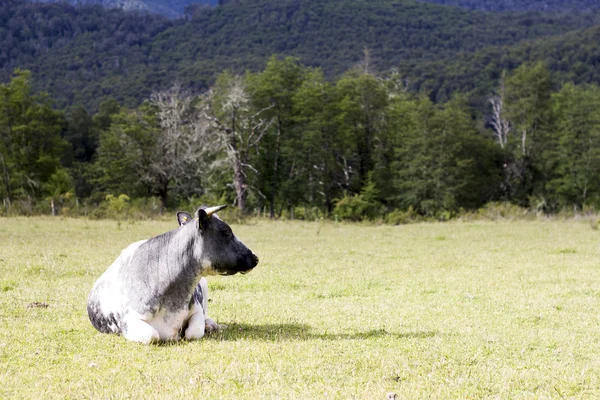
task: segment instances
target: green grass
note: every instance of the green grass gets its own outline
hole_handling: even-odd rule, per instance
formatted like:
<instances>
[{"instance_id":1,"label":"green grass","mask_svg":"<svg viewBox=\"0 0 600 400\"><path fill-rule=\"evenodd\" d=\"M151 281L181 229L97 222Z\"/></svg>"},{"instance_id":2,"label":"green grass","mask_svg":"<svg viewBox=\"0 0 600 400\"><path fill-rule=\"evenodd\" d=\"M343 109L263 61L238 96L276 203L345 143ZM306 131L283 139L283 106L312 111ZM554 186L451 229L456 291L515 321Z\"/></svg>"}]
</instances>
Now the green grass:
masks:
<instances>
[{"instance_id":1,"label":"green grass","mask_svg":"<svg viewBox=\"0 0 600 400\"><path fill-rule=\"evenodd\" d=\"M340 398L384 399L389 391L401 398L599 398L600 388L600 234L584 222L460 222L392 227L322 223L261 222L232 228L261 258L258 268L246 276L210 277L210 315L229 329L196 342L143 346L95 331L86 317L86 298L93 283L127 244L174 228L176 220L127 223L47 218L0 218L0 398Z\"/></svg>"}]
</instances>

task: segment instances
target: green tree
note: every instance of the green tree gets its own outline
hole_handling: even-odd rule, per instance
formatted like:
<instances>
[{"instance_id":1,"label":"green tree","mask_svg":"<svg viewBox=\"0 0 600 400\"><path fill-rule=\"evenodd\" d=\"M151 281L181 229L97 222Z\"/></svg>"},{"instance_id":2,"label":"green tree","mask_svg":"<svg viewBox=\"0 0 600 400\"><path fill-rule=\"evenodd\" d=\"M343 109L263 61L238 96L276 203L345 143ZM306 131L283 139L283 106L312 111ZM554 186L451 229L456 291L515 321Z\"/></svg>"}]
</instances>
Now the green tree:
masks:
<instances>
[{"instance_id":1,"label":"green tree","mask_svg":"<svg viewBox=\"0 0 600 400\"><path fill-rule=\"evenodd\" d=\"M299 197L306 205L322 207L327 215L331 213L335 204L335 200L350 188L350 173L347 160L351 159L354 152L354 147L351 141L346 137L347 133L340 128L341 122L341 114L338 107L337 94L334 86L326 81L321 70L312 70L307 73L306 78L295 94L293 98L295 122L296 127L301 133L297 142L296 151L299 158L300 179L295 182Z\"/></svg>"},{"instance_id":2,"label":"green tree","mask_svg":"<svg viewBox=\"0 0 600 400\"><path fill-rule=\"evenodd\" d=\"M65 138L71 145L74 158L76 162L88 162L92 160L98 145L98 140L99 132L95 125L92 117L87 112L85 108L81 106L77 106L71 110L68 127L65 133Z\"/></svg>"},{"instance_id":3,"label":"green tree","mask_svg":"<svg viewBox=\"0 0 600 400\"><path fill-rule=\"evenodd\" d=\"M351 189L357 192L366 183L369 173L374 169L376 157L374 153L381 142L385 124L385 114L388 104L388 91L383 81L368 72L368 69L354 68L339 79L336 84L342 127L352 139L355 147L353 162L357 173L356 179Z\"/></svg>"},{"instance_id":4,"label":"green tree","mask_svg":"<svg viewBox=\"0 0 600 400\"><path fill-rule=\"evenodd\" d=\"M137 110L122 110L111 117L111 124L108 129L100 134L96 160L91 175L91 180L96 186L98 192L118 195L125 194L130 197L147 196L153 192L147 183L142 181L142 177L152 155L152 151L156 142L155 138L158 131L158 124L155 114L147 105Z\"/></svg>"},{"instance_id":5,"label":"green tree","mask_svg":"<svg viewBox=\"0 0 600 400\"><path fill-rule=\"evenodd\" d=\"M508 197L526 206L530 197L542 191L545 179L540 157L549 143L548 135L551 116L551 97L552 83L551 76L545 64L538 63L533 65L522 65L507 77L505 84L505 96L506 119L510 121L511 131L505 147L506 155L506 177L505 181Z\"/></svg>"},{"instance_id":6,"label":"green tree","mask_svg":"<svg viewBox=\"0 0 600 400\"><path fill-rule=\"evenodd\" d=\"M44 191L46 194L47 198L50 202L51 209L51 213L53 216L57 215L57 210L62 206L63 202L71 197L73 193L73 183L70 175L66 170L61 168L56 171L48 180L44 185Z\"/></svg>"},{"instance_id":7,"label":"green tree","mask_svg":"<svg viewBox=\"0 0 600 400\"><path fill-rule=\"evenodd\" d=\"M455 98L440 108L434 105L427 99L422 97L401 105L401 111L404 115L405 129L400 132L400 146L396 148L396 161L393 165L396 171L395 183L398 194L398 205L405 210L411 207L422 214L434 216L443 211L457 211L460 207L473 208L480 206L490 199L498 182L499 158L488 141L478 132L470 115L465 99L461 97Z\"/></svg>"},{"instance_id":8,"label":"green tree","mask_svg":"<svg viewBox=\"0 0 600 400\"><path fill-rule=\"evenodd\" d=\"M295 206L297 197L295 182L300 178L296 166L299 155L295 147L298 140L297 131L294 130L294 95L305 79L307 69L301 65L297 59L290 57L282 59L273 56L267 63L265 70L259 73L247 75L246 79L248 92L254 108L258 110L269 109L264 114L264 118L273 119L274 123L264 139L261 148L261 162L263 172L258 186L260 191L267 197L271 218L275 217L277 199L280 198L280 210L285 206Z\"/></svg>"},{"instance_id":9,"label":"green tree","mask_svg":"<svg viewBox=\"0 0 600 400\"><path fill-rule=\"evenodd\" d=\"M600 90L597 86L583 87L577 87L572 84L565 84L561 90L553 95L554 126L552 148L545 152L546 165L551 169L551 177L546 186L550 202L560 207L574 206L581 209L585 206L600 206L600 137Z\"/></svg>"},{"instance_id":10,"label":"green tree","mask_svg":"<svg viewBox=\"0 0 600 400\"><path fill-rule=\"evenodd\" d=\"M65 153L68 144L60 137L66 124L63 114L53 110L44 95L35 95L31 93L30 82L30 73L26 71L16 70L10 82L0 85L0 164L2 180L1 196L9 202L16 198L23 198L34 199L42 195L42 187L57 170L61 164L61 158Z\"/></svg>"},{"instance_id":11,"label":"green tree","mask_svg":"<svg viewBox=\"0 0 600 400\"><path fill-rule=\"evenodd\" d=\"M383 206L379 201L379 191L376 187L372 179L372 174L368 175L366 183L359 194L351 196L345 194L343 198L337 201L334 211L334 215L338 218L344 220L351 220L355 221L366 220L373 220L381 216Z\"/></svg>"}]
</instances>

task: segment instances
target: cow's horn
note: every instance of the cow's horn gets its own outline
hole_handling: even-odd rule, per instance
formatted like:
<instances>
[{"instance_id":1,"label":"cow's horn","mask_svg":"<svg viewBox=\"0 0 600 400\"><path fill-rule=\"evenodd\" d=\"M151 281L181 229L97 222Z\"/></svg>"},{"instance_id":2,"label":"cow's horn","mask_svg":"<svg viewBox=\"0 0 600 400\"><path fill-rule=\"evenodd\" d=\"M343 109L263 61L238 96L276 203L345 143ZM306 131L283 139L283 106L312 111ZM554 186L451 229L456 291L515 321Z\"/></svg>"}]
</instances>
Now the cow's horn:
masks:
<instances>
[{"instance_id":1,"label":"cow's horn","mask_svg":"<svg viewBox=\"0 0 600 400\"><path fill-rule=\"evenodd\" d=\"M207 208L204 210L207 215L207 216L211 216L212 214L224 209L228 206L226 205L221 205L219 206L218 206Z\"/></svg>"}]
</instances>

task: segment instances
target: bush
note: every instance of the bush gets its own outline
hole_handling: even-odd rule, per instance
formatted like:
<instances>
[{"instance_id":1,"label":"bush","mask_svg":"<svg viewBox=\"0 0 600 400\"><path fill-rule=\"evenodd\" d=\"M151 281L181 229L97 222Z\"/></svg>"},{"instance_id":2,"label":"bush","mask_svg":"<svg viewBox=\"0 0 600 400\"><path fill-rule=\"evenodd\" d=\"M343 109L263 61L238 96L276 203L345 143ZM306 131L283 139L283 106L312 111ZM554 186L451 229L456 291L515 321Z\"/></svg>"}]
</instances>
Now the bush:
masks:
<instances>
[{"instance_id":1,"label":"bush","mask_svg":"<svg viewBox=\"0 0 600 400\"><path fill-rule=\"evenodd\" d=\"M410 207L405 211L399 210L394 210L385 216L385 221L387 224L396 225L406 224L416 222L422 220L422 217L416 212L412 206L408 206Z\"/></svg>"},{"instance_id":2,"label":"bush","mask_svg":"<svg viewBox=\"0 0 600 400\"><path fill-rule=\"evenodd\" d=\"M369 174L367 182L360 194L352 196L345 194L343 199L337 201L333 213L336 219L353 221L370 220L374 220L382 215L383 208L382 204L378 201L379 192L372 178L372 174Z\"/></svg>"},{"instance_id":3,"label":"bush","mask_svg":"<svg viewBox=\"0 0 600 400\"><path fill-rule=\"evenodd\" d=\"M480 208L477 212L477 216L481 218L493 220L504 219L521 219L529 216L529 210L514 204L506 202L491 202L486 204L483 208Z\"/></svg>"},{"instance_id":4,"label":"bush","mask_svg":"<svg viewBox=\"0 0 600 400\"><path fill-rule=\"evenodd\" d=\"M312 221L319 220L324 218L322 211L317 207L310 207L298 206L293 209L293 218L301 220Z\"/></svg>"},{"instance_id":5,"label":"bush","mask_svg":"<svg viewBox=\"0 0 600 400\"><path fill-rule=\"evenodd\" d=\"M117 197L109 193L105 198L108 205L107 208L109 217L115 218L119 220L124 218L127 216L130 206L129 202L130 200L129 195L121 194Z\"/></svg>"},{"instance_id":6,"label":"bush","mask_svg":"<svg viewBox=\"0 0 600 400\"><path fill-rule=\"evenodd\" d=\"M363 220L365 217L365 210L367 207L367 202L363 199L361 195L349 196L345 195L341 200L337 201L333 213L335 218L340 220L359 221Z\"/></svg>"}]
</instances>

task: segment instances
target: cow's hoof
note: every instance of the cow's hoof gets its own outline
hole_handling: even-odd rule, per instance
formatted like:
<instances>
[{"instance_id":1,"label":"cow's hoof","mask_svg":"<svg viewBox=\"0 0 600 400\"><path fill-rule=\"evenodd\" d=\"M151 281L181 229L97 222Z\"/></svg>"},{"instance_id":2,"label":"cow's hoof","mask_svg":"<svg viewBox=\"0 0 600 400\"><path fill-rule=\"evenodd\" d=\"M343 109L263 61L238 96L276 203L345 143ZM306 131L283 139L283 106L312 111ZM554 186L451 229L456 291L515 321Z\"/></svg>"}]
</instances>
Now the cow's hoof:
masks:
<instances>
[{"instance_id":1,"label":"cow's hoof","mask_svg":"<svg viewBox=\"0 0 600 400\"><path fill-rule=\"evenodd\" d=\"M210 318L206 318L205 321L205 328L206 332L212 332L224 329L224 327L226 326L217 324L214 320Z\"/></svg>"}]
</instances>

